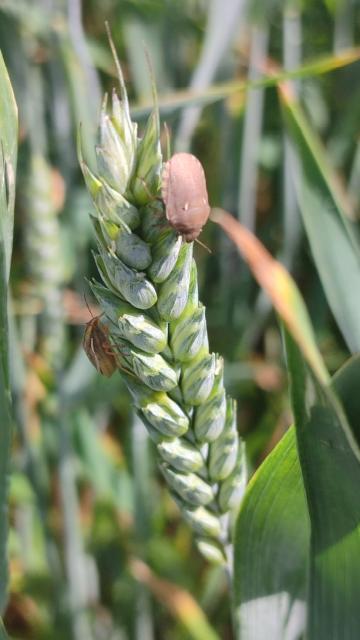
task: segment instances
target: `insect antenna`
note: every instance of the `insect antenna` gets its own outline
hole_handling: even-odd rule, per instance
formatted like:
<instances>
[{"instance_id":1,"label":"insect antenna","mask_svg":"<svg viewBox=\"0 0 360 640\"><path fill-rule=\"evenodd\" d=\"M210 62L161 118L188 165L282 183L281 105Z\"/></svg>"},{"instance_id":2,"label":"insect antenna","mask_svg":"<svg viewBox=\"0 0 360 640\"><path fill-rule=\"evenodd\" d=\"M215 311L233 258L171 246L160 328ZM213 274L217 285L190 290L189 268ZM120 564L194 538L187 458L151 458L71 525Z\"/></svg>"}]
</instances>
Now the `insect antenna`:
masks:
<instances>
[{"instance_id":1,"label":"insect antenna","mask_svg":"<svg viewBox=\"0 0 360 640\"><path fill-rule=\"evenodd\" d=\"M84 290L83 294L84 300L87 308L90 314L93 319L96 317L96 318L100 318L103 314L104 316L104 312L103 312L97 316L94 316L94 315L88 303L85 292Z\"/></svg>"},{"instance_id":2,"label":"insect antenna","mask_svg":"<svg viewBox=\"0 0 360 640\"><path fill-rule=\"evenodd\" d=\"M212 254L212 252L210 248L199 240L197 237L194 241L203 248L210 254Z\"/></svg>"}]
</instances>

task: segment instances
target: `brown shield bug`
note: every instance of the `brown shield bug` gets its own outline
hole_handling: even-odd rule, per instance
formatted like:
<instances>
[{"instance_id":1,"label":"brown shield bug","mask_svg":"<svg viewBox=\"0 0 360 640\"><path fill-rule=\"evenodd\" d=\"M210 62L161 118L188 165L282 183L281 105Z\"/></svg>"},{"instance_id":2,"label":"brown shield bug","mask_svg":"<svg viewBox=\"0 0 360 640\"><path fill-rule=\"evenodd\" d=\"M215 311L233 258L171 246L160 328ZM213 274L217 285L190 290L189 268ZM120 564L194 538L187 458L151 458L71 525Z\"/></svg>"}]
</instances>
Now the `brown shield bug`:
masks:
<instances>
[{"instance_id":1,"label":"brown shield bug","mask_svg":"<svg viewBox=\"0 0 360 640\"><path fill-rule=\"evenodd\" d=\"M103 375L107 377L111 377L118 367L114 353L108 335L108 330L106 326L100 322L100 315L91 319L86 326L83 339L83 348L93 366Z\"/></svg>"},{"instance_id":2,"label":"brown shield bug","mask_svg":"<svg viewBox=\"0 0 360 640\"><path fill-rule=\"evenodd\" d=\"M162 196L166 209L166 216L171 226L176 229L186 242L190 242L196 239L200 233L209 216L210 211L205 176L201 163L194 155L187 153L176 153L165 164L162 179Z\"/></svg>"}]
</instances>

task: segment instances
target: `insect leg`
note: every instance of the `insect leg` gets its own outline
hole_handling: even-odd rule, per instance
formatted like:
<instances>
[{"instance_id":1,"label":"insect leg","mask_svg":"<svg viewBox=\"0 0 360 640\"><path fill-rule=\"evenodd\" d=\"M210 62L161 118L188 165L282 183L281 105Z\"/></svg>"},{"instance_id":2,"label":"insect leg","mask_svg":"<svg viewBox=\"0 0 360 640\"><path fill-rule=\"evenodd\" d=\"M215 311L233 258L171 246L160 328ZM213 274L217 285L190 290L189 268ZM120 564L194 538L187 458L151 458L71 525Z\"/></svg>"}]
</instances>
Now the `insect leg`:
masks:
<instances>
[{"instance_id":1,"label":"insect leg","mask_svg":"<svg viewBox=\"0 0 360 640\"><path fill-rule=\"evenodd\" d=\"M119 354L121 354L121 350L119 347L118 353L114 352L113 346L112 345L108 343L103 343L102 347L105 353L112 356L116 359L116 363L119 369L132 376L136 378L137 376L130 370L125 367L116 357Z\"/></svg>"}]
</instances>

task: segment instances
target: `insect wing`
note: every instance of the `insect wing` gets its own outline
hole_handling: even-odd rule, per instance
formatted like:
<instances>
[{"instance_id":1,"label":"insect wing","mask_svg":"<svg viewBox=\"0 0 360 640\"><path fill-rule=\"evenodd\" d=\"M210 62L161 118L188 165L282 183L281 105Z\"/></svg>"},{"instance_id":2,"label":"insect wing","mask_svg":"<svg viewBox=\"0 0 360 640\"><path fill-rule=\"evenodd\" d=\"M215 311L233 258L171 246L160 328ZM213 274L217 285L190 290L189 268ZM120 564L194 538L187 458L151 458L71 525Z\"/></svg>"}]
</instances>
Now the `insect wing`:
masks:
<instances>
[{"instance_id":1,"label":"insect wing","mask_svg":"<svg viewBox=\"0 0 360 640\"><path fill-rule=\"evenodd\" d=\"M191 241L197 237L208 218L210 211L205 176L202 166L198 159L190 153L177 153L165 164L162 182L162 196L166 209L166 216L172 226L183 236L186 241Z\"/></svg>"},{"instance_id":2,"label":"insect wing","mask_svg":"<svg viewBox=\"0 0 360 640\"><path fill-rule=\"evenodd\" d=\"M83 339L83 348L93 366L104 376L109 377L114 373L117 368L117 364L106 331L97 318L93 318L86 326Z\"/></svg>"}]
</instances>

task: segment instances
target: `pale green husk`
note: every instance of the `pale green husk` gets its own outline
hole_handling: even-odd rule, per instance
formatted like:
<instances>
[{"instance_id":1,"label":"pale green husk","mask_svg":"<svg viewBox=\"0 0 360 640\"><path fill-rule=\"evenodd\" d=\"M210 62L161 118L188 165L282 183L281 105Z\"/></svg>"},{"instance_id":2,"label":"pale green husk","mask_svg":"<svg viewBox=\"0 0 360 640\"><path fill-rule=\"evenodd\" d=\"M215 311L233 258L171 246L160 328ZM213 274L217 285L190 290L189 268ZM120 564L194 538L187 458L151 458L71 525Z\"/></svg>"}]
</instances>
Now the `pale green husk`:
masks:
<instances>
[{"instance_id":1,"label":"pale green husk","mask_svg":"<svg viewBox=\"0 0 360 640\"><path fill-rule=\"evenodd\" d=\"M228 514L238 508L246 483L246 464L244 450L236 429L236 407L234 401L226 397L223 381L223 360L209 352L205 309L198 299L197 276L192 244L185 243L167 223L163 202L159 199L162 162L159 139L159 119L156 109L150 117L142 139L137 139L137 127L131 120L123 81L120 77L121 101L113 92L111 113L104 102L99 125L98 174L94 175L86 165L79 144L79 157L86 183L95 205L96 214L93 218L98 248L95 259L103 284L93 281L90 285L108 321L109 333L121 372L125 379L136 409L156 446L161 470L184 517L196 533L198 550L211 562L224 563L231 537Z\"/></svg>"}]
</instances>

